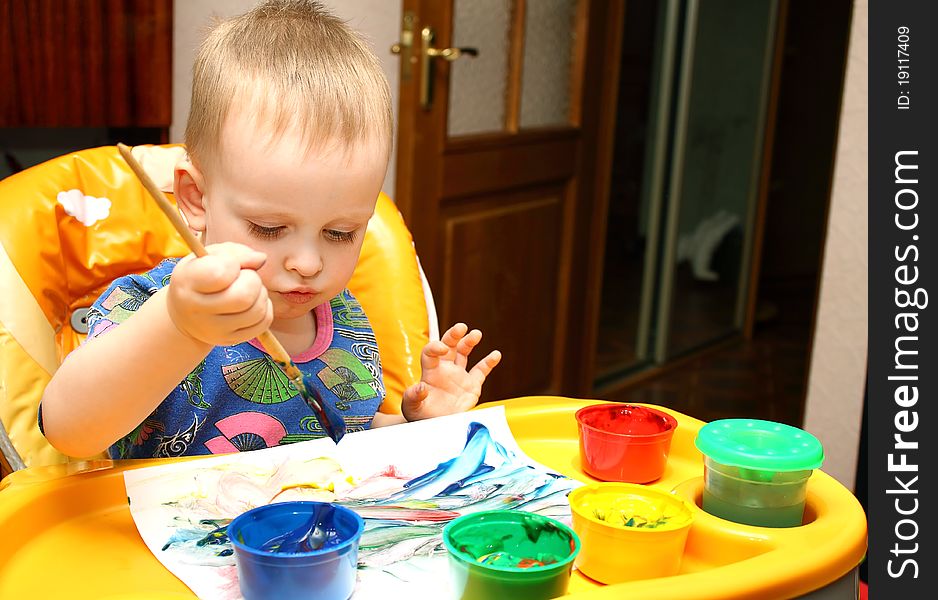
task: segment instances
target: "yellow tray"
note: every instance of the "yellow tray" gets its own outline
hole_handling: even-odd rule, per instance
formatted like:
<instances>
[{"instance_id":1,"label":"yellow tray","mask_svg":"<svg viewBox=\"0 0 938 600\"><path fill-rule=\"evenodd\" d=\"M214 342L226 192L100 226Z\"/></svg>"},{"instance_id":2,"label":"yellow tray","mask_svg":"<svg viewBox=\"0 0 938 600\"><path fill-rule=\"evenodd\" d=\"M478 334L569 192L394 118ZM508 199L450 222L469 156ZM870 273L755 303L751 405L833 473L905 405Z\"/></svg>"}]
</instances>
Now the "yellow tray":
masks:
<instances>
[{"instance_id":1,"label":"yellow tray","mask_svg":"<svg viewBox=\"0 0 938 600\"><path fill-rule=\"evenodd\" d=\"M86 598L193 598L193 594L153 556L138 534L128 508L122 472L127 469L158 464L158 460L139 461L100 461L29 469L12 474L0 482L0 598L51 597ZM664 476L650 486L678 492L697 506L680 573L670 577L603 586L575 573L568 594L577 600L629 599L791 598L823 588L847 574L861 562L866 550L866 517L859 503L847 489L822 471L816 471L808 483L805 524L798 528L776 529L742 525L719 519L699 509L702 486L702 458L692 441L703 422L663 407L650 405L673 414L679 421ZM550 397L528 397L487 404L503 404L513 433L525 453L546 466L583 482L593 481L580 469L575 410L597 401Z\"/></svg>"}]
</instances>

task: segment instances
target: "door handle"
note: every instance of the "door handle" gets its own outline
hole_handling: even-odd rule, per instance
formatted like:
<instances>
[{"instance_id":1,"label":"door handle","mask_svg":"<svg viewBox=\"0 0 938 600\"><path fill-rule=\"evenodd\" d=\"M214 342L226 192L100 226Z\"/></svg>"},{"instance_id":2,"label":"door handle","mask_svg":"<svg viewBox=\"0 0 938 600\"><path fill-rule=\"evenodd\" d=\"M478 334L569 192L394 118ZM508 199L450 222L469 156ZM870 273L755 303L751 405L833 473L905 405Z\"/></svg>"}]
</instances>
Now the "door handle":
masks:
<instances>
[{"instance_id":1,"label":"door handle","mask_svg":"<svg viewBox=\"0 0 938 600\"><path fill-rule=\"evenodd\" d=\"M440 49L430 47L425 49L428 56L435 57L439 57L449 61L453 61L464 55L474 57L478 56L478 49L471 47L463 47L459 48L455 47Z\"/></svg>"},{"instance_id":2,"label":"door handle","mask_svg":"<svg viewBox=\"0 0 938 600\"><path fill-rule=\"evenodd\" d=\"M469 47L433 48L435 33L431 27L427 26L421 30L422 48L420 98L421 109L428 110L432 107L433 93L432 95L433 68L434 58L441 58L447 61L453 61L463 56L478 57L478 48Z\"/></svg>"}]
</instances>

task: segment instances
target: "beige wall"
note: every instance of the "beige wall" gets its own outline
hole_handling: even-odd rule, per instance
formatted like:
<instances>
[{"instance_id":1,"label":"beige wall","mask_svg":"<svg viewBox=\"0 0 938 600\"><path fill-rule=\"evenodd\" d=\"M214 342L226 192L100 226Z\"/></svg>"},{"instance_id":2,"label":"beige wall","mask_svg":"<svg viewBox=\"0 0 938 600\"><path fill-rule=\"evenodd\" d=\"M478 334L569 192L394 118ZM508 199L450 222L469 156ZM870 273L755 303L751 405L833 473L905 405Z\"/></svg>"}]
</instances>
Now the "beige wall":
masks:
<instances>
[{"instance_id":1,"label":"beige wall","mask_svg":"<svg viewBox=\"0 0 938 600\"><path fill-rule=\"evenodd\" d=\"M174 5L173 90L173 110L170 142L182 142L189 108L191 88L191 67L197 47L202 38L205 29L215 17L224 18L245 12L256 4L258 0L175 0ZM323 3L338 16L346 20L352 28L362 33L380 59L391 88L395 123L397 122L398 92L398 58L389 52L390 46L398 40L401 17L401 2L390 0L327 0ZM395 181L396 148L395 144L383 190L393 197Z\"/></svg>"},{"instance_id":2,"label":"beige wall","mask_svg":"<svg viewBox=\"0 0 938 600\"><path fill-rule=\"evenodd\" d=\"M854 486L867 366L867 273L868 217L867 160L868 147L867 96L868 0L856 0L848 52L848 60L825 250L809 379L805 424L805 429L818 436L825 448L826 458L823 469L850 489Z\"/></svg>"}]
</instances>

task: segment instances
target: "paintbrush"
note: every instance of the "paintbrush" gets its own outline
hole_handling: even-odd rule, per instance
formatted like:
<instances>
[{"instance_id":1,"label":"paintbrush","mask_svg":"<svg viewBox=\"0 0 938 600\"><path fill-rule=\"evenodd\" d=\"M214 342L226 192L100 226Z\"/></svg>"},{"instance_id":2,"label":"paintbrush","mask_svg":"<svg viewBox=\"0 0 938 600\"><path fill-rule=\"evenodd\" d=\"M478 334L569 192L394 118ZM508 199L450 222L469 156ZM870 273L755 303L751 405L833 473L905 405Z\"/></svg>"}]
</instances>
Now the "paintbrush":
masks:
<instances>
[{"instance_id":1,"label":"paintbrush","mask_svg":"<svg viewBox=\"0 0 938 600\"><path fill-rule=\"evenodd\" d=\"M307 404L311 408L323 429L337 444L347 431L344 419L337 409L323 401L315 385L307 385L304 375L292 360L280 342L268 329L258 336L258 340L274 361L283 371ZM117 146L121 155L135 173L146 189L183 239L191 251L198 257L205 256L207 252L204 246L186 224L178 212L133 156L128 146L118 142Z\"/></svg>"}]
</instances>

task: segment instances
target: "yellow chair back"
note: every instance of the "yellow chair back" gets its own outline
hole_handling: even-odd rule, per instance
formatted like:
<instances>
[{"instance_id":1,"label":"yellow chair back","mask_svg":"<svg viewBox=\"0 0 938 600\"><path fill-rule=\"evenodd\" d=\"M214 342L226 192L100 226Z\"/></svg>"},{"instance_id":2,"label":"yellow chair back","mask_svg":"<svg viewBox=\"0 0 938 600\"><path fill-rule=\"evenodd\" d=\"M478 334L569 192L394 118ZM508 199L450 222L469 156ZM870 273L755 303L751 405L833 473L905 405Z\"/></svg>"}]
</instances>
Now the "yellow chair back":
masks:
<instances>
[{"instance_id":1,"label":"yellow chair back","mask_svg":"<svg viewBox=\"0 0 938 600\"><path fill-rule=\"evenodd\" d=\"M144 272L166 257L187 255L186 246L112 145L63 155L0 181L0 372L0 449L13 468L71 461L50 446L37 428L37 408L43 389L65 356L78 345L85 336L81 320L84 312L113 279L125 274ZM399 414L402 391L420 378L419 354L429 337L430 314L412 238L393 202L382 193L364 241L361 257L349 287L361 303L372 324L381 354L387 397L380 411ZM134 154L160 186L171 190L173 164L185 150L178 145L134 147ZM130 393L134 390L101 390L105 393Z\"/></svg>"}]
</instances>

